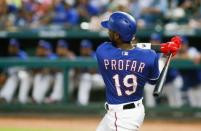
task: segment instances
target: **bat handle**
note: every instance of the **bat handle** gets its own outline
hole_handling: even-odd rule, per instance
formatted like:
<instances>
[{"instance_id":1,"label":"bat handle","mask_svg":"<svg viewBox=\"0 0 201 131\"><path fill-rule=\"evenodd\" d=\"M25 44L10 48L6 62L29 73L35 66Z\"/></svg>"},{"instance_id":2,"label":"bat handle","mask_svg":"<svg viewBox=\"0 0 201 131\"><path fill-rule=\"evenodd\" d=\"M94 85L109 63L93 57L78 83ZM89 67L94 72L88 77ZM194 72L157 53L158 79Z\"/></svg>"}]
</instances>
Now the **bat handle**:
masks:
<instances>
[{"instance_id":1,"label":"bat handle","mask_svg":"<svg viewBox=\"0 0 201 131\"><path fill-rule=\"evenodd\" d=\"M158 97L161 93L163 89L163 86L165 82L166 77L168 70L169 65L172 57L173 55L174 54L170 54L168 57L168 59L167 59L164 67L160 75L155 87L153 94L154 97Z\"/></svg>"},{"instance_id":2,"label":"bat handle","mask_svg":"<svg viewBox=\"0 0 201 131\"><path fill-rule=\"evenodd\" d=\"M168 57L166 61L165 66L166 64L168 69L170 62L170 61L173 55L172 52Z\"/></svg>"}]
</instances>

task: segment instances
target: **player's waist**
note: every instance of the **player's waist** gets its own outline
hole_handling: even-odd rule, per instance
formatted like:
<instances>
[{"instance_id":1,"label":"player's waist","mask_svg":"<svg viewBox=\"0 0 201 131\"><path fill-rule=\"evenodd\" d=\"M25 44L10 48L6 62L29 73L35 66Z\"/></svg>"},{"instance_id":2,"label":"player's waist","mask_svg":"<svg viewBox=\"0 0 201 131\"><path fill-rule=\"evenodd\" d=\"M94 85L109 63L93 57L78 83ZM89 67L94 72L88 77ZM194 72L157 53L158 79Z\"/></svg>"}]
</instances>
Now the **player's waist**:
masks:
<instances>
[{"instance_id":1,"label":"player's waist","mask_svg":"<svg viewBox=\"0 0 201 131\"><path fill-rule=\"evenodd\" d=\"M126 103L120 104L108 104L106 101L105 105L105 109L108 110L123 110L132 109L137 107L141 105L142 103L143 98L139 99L141 100Z\"/></svg>"}]
</instances>

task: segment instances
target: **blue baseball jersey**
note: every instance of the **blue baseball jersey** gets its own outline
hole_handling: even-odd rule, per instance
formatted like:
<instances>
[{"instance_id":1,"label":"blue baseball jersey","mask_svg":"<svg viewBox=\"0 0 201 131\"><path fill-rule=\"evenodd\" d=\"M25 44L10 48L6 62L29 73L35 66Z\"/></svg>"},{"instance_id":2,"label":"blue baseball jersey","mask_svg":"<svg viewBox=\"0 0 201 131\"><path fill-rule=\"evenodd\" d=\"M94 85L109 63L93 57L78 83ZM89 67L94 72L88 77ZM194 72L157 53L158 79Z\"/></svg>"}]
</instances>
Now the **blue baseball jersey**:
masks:
<instances>
[{"instance_id":1,"label":"blue baseball jersey","mask_svg":"<svg viewBox=\"0 0 201 131\"><path fill-rule=\"evenodd\" d=\"M27 53L25 51L21 50L16 54L14 56L13 54L8 57L15 57L21 59L27 59L28 57Z\"/></svg>"},{"instance_id":2,"label":"blue baseball jersey","mask_svg":"<svg viewBox=\"0 0 201 131\"><path fill-rule=\"evenodd\" d=\"M56 54L52 53L48 55L47 58L53 60L57 59L58 57Z\"/></svg>"},{"instance_id":3,"label":"blue baseball jersey","mask_svg":"<svg viewBox=\"0 0 201 131\"><path fill-rule=\"evenodd\" d=\"M156 53L152 50L148 49L142 49L137 47L130 50L123 50L114 46L113 43L109 42L105 42L98 47L96 51L96 55L99 67L99 70L102 76L106 86L106 101L110 104L118 104L136 101L142 98L143 96L143 92L145 83L148 82L152 84L155 84L157 79L158 79L159 74L158 61L158 57Z\"/></svg>"}]
</instances>

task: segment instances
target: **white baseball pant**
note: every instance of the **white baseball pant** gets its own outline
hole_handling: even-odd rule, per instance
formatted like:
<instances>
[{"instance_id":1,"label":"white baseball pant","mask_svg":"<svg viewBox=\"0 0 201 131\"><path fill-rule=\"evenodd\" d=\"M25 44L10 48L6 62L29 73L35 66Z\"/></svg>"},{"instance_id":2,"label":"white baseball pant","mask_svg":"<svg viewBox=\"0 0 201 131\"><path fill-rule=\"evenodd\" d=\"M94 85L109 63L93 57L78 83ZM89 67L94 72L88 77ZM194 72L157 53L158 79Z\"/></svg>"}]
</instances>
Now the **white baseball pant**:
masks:
<instances>
[{"instance_id":1,"label":"white baseball pant","mask_svg":"<svg viewBox=\"0 0 201 131\"><path fill-rule=\"evenodd\" d=\"M64 89L63 82L63 73L62 72L58 72L55 74L54 87L53 85L53 90L49 98L53 101L61 101L63 97L63 87Z\"/></svg>"},{"instance_id":2,"label":"white baseball pant","mask_svg":"<svg viewBox=\"0 0 201 131\"><path fill-rule=\"evenodd\" d=\"M6 82L2 88L0 93L0 97L5 99L8 103L12 101L14 94L17 88L18 83L18 79L16 74L12 74L7 78Z\"/></svg>"},{"instance_id":3,"label":"white baseball pant","mask_svg":"<svg viewBox=\"0 0 201 131\"><path fill-rule=\"evenodd\" d=\"M27 71L19 71L18 75L19 77L20 82L20 86L19 90L18 99L20 103L24 104L28 102L29 102L29 92L31 88L32 81L32 77L30 73Z\"/></svg>"},{"instance_id":4,"label":"white baseball pant","mask_svg":"<svg viewBox=\"0 0 201 131\"><path fill-rule=\"evenodd\" d=\"M28 102L29 98L29 96L28 96L31 85L31 76L29 72L25 70L18 70L18 72L13 73L12 72L9 76L7 80L0 93L0 97L4 98L7 102L11 102L13 98L15 93L18 86L18 82L20 84L19 87L19 91L18 98L19 102L23 104Z\"/></svg>"},{"instance_id":5,"label":"white baseball pant","mask_svg":"<svg viewBox=\"0 0 201 131\"><path fill-rule=\"evenodd\" d=\"M53 80L52 75L50 74L37 73L34 77L33 85L33 89L32 96L34 100L36 103L40 103L44 102L47 91L49 90Z\"/></svg>"},{"instance_id":6,"label":"white baseball pant","mask_svg":"<svg viewBox=\"0 0 201 131\"><path fill-rule=\"evenodd\" d=\"M109 109L100 123L97 128L96 131L138 131L144 120L145 113L144 106L142 103L142 100L141 100L134 102L136 107L131 109L127 109L123 110L123 105L128 104L128 103L121 104L115 105L109 105Z\"/></svg>"},{"instance_id":7,"label":"white baseball pant","mask_svg":"<svg viewBox=\"0 0 201 131\"><path fill-rule=\"evenodd\" d=\"M182 94L181 89L183 85L183 80L181 76L177 76L173 81L164 85L164 87L163 94L167 96L169 106L172 107L177 108L182 106L183 104Z\"/></svg>"},{"instance_id":8,"label":"white baseball pant","mask_svg":"<svg viewBox=\"0 0 201 131\"><path fill-rule=\"evenodd\" d=\"M53 90L48 99L53 102L57 101L56 102L63 100L62 99L64 94L63 90L64 92L64 81L63 72L57 72L55 75L54 83L53 88ZM75 73L73 69L71 69L70 71L69 69L68 76L68 93L69 95L73 92L74 82L73 78L74 74Z\"/></svg>"},{"instance_id":9,"label":"white baseball pant","mask_svg":"<svg viewBox=\"0 0 201 131\"><path fill-rule=\"evenodd\" d=\"M190 87L192 88L188 89L187 94L190 106L193 107L201 107L201 85L196 86L198 87Z\"/></svg>"},{"instance_id":10,"label":"white baseball pant","mask_svg":"<svg viewBox=\"0 0 201 131\"><path fill-rule=\"evenodd\" d=\"M97 89L101 88L103 89L105 84L104 83L104 82L101 75L99 74L92 74L88 73L84 73L82 74L81 74L78 90L78 103L82 105L88 105L89 102L89 98L90 92L91 91L92 87Z\"/></svg>"}]
</instances>

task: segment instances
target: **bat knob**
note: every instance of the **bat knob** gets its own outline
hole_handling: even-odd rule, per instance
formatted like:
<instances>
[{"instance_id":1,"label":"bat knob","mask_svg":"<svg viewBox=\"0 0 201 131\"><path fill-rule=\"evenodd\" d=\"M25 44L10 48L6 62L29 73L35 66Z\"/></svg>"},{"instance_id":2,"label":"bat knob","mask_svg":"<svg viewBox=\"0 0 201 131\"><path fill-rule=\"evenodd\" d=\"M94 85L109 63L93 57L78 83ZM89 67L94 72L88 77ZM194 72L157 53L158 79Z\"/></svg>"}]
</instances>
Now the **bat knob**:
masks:
<instances>
[{"instance_id":1,"label":"bat knob","mask_svg":"<svg viewBox=\"0 0 201 131\"><path fill-rule=\"evenodd\" d=\"M154 92L153 95L154 97L158 97L159 95L159 93L158 92Z\"/></svg>"}]
</instances>

